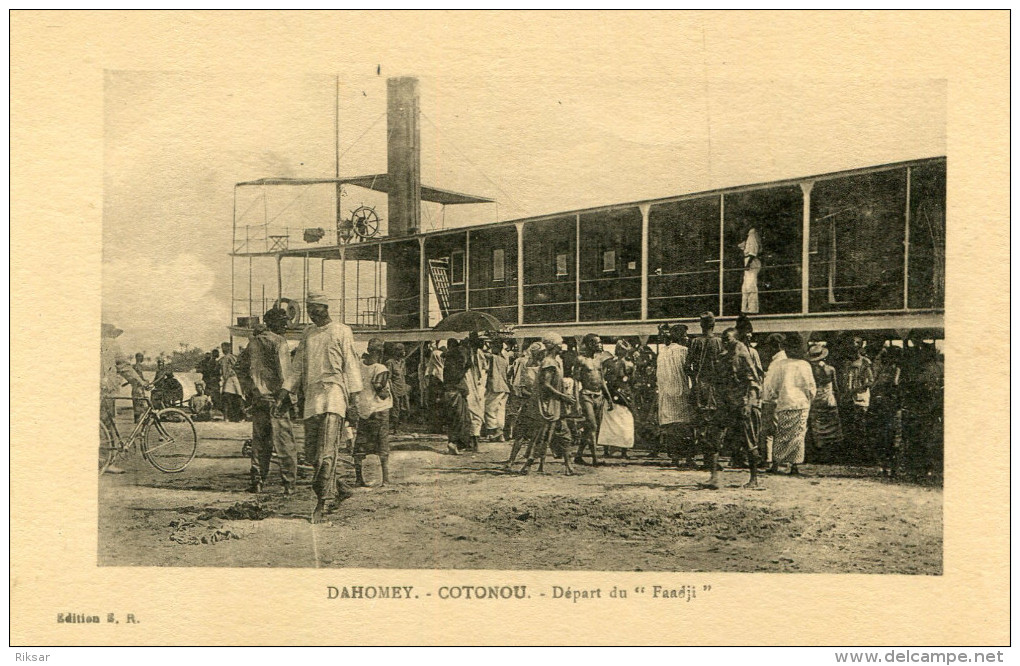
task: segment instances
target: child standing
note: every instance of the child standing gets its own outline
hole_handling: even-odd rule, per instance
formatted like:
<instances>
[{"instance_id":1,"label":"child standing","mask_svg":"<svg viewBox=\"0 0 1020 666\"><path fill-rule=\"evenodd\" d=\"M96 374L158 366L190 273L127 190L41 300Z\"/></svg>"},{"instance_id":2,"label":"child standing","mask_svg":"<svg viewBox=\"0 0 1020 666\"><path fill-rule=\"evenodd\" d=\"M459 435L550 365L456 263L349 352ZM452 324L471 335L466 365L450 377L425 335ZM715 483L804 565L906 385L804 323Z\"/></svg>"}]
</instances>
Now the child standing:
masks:
<instances>
[{"instance_id":1,"label":"child standing","mask_svg":"<svg viewBox=\"0 0 1020 666\"><path fill-rule=\"evenodd\" d=\"M363 461L367 455L374 454L379 455L382 477L382 485L389 484L388 467L389 445L389 417L393 402L390 388L389 371L381 362L384 346L383 340L372 338L368 344L368 351L364 356L360 367L363 389L357 396L357 404L360 420L357 425L354 453L357 487L368 487L363 476Z\"/></svg>"}]
</instances>

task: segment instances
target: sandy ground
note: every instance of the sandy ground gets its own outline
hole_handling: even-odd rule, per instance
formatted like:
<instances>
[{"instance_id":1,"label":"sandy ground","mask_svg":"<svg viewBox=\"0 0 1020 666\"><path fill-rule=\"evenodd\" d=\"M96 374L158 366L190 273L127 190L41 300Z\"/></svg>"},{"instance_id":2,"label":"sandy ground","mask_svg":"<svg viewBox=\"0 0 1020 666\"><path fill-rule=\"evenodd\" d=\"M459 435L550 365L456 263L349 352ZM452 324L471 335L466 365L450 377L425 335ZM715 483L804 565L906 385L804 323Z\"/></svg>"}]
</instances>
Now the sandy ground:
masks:
<instances>
[{"instance_id":1,"label":"sandy ground","mask_svg":"<svg viewBox=\"0 0 1020 666\"><path fill-rule=\"evenodd\" d=\"M643 451L600 468L580 467L578 477L564 477L561 463L547 461L545 474L509 475L499 471L510 444L484 443L480 454L448 455L439 436L404 436L393 441L391 485L360 490L317 526L307 520L315 499L307 475L299 480L297 494L283 497L275 464L265 494L247 494L248 462L241 454L242 441L250 435L250 424L198 423L200 440L197 459L181 474L164 474L150 467L136 451L120 463L129 473L99 478L99 565L275 567L321 567L786 572L942 574L942 489L889 482L878 477L877 470L806 465L804 477L764 476L764 491L740 489L747 472L726 471L721 491L700 490L696 484L708 474L666 468L664 460L645 459ZM378 482L378 460L370 456L365 467L369 482ZM353 469L347 460L341 470L353 484Z\"/></svg>"}]
</instances>

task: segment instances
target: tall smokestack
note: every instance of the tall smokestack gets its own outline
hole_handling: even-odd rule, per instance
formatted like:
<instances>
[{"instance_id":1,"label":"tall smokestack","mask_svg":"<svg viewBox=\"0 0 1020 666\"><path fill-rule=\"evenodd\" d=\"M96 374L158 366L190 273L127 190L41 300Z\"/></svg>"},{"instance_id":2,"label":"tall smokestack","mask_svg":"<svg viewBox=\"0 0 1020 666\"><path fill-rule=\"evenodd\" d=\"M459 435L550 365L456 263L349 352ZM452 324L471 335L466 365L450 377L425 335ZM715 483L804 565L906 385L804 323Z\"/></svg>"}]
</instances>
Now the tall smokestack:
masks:
<instances>
[{"instance_id":1,"label":"tall smokestack","mask_svg":"<svg viewBox=\"0 0 1020 666\"><path fill-rule=\"evenodd\" d=\"M387 166L389 182L388 205L388 228L390 236L399 236L417 233L420 227L420 197L421 193L420 158L419 91L418 79L411 77L394 77L387 80L388 161Z\"/></svg>"}]
</instances>

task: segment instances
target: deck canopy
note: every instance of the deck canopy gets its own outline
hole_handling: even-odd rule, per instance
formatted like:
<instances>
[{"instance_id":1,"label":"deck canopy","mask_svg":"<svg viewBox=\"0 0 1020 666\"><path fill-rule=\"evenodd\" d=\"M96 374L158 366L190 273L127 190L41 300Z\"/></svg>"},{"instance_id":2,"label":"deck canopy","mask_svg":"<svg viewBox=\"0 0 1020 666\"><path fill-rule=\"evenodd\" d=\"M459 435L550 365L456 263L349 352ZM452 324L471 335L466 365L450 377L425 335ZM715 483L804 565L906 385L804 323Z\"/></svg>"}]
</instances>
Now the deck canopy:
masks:
<instances>
[{"instance_id":1,"label":"deck canopy","mask_svg":"<svg viewBox=\"0 0 1020 666\"><path fill-rule=\"evenodd\" d=\"M389 193L390 182L388 174L378 174L374 175L335 178L286 178L272 177L237 183L236 186L291 185L296 186L322 184L346 184L385 193ZM493 203L493 199L460 193L422 184L421 189L421 200L446 205Z\"/></svg>"}]
</instances>

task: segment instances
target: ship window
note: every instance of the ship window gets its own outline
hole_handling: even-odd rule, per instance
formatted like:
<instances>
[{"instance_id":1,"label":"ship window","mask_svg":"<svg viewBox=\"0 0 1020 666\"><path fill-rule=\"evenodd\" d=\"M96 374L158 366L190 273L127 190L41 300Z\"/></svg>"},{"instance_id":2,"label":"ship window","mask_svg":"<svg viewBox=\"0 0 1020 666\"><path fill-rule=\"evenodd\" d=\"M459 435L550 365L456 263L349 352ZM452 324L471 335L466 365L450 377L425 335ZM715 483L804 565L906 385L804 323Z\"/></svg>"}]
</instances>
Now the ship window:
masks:
<instances>
[{"instance_id":1,"label":"ship window","mask_svg":"<svg viewBox=\"0 0 1020 666\"><path fill-rule=\"evenodd\" d=\"M505 250L501 248L495 248L492 253L492 281L505 281Z\"/></svg>"},{"instance_id":2,"label":"ship window","mask_svg":"<svg viewBox=\"0 0 1020 666\"><path fill-rule=\"evenodd\" d=\"M464 266L464 252L460 250L452 251L450 259L451 283L455 285L464 284L465 273Z\"/></svg>"},{"instance_id":3,"label":"ship window","mask_svg":"<svg viewBox=\"0 0 1020 666\"><path fill-rule=\"evenodd\" d=\"M566 253L556 253L556 276L559 277L567 276L569 274L568 269L568 261L569 255Z\"/></svg>"},{"instance_id":4,"label":"ship window","mask_svg":"<svg viewBox=\"0 0 1020 666\"><path fill-rule=\"evenodd\" d=\"M603 272L612 272L616 271L616 255L615 250L605 250L602 255L603 259Z\"/></svg>"}]
</instances>

